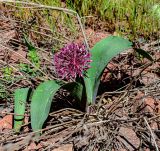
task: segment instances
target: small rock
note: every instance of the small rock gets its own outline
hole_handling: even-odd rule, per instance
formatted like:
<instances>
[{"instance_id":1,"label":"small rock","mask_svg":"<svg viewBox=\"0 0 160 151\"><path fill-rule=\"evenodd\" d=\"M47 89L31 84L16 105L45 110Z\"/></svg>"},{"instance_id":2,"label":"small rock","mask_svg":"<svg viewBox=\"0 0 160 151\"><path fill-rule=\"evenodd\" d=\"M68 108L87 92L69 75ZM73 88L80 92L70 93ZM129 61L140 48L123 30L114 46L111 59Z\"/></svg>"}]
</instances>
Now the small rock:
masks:
<instances>
[{"instance_id":1,"label":"small rock","mask_svg":"<svg viewBox=\"0 0 160 151\"><path fill-rule=\"evenodd\" d=\"M158 130L158 126L157 122L152 122L150 126L152 130Z\"/></svg>"},{"instance_id":2,"label":"small rock","mask_svg":"<svg viewBox=\"0 0 160 151\"><path fill-rule=\"evenodd\" d=\"M144 100L144 105L146 106L145 109L147 112L153 113L155 108L155 100L151 97L146 97Z\"/></svg>"},{"instance_id":3,"label":"small rock","mask_svg":"<svg viewBox=\"0 0 160 151\"><path fill-rule=\"evenodd\" d=\"M125 144L130 151L132 151L138 149L140 145L140 141L136 134L133 130L132 128L121 127L119 131L122 137L123 135L124 139L121 137L119 137L119 140L124 142L122 143L126 143Z\"/></svg>"},{"instance_id":4,"label":"small rock","mask_svg":"<svg viewBox=\"0 0 160 151\"><path fill-rule=\"evenodd\" d=\"M140 92L139 91L136 97L135 96L135 100L136 100L133 108L133 112L137 112L137 108L141 107L140 108L140 112L144 112L155 113L160 113L160 105L159 101L158 101L152 97L150 96L145 96L144 93Z\"/></svg>"},{"instance_id":5,"label":"small rock","mask_svg":"<svg viewBox=\"0 0 160 151\"><path fill-rule=\"evenodd\" d=\"M154 73L146 72L148 73L144 73L146 74L142 76L140 80L140 82L146 85L156 82L158 79L159 81L159 77Z\"/></svg>"},{"instance_id":6,"label":"small rock","mask_svg":"<svg viewBox=\"0 0 160 151\"><path fill-rule=\"evenodd\" d=\"M6 115L6 117L5 115L1 121L0 119L0 129L12 129L12 127L13 121L12 123L13 116L11 115Z\"/></svg>"}]
</instances>

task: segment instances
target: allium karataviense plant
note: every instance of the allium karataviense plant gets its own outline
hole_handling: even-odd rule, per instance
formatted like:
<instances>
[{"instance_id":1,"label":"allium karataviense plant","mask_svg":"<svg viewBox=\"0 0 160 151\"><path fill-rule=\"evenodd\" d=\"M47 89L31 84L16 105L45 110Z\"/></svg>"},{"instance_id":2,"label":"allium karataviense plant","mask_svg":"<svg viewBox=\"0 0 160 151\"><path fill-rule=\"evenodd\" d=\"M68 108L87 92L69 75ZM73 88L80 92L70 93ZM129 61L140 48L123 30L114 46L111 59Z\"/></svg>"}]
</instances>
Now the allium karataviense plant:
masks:
<instances>
[{"instance_id":1,"label":"allium karataviense plant","mask_svg":"<svg viewBox=\"0 0 160 151\"><path fill-rule=\"evenodd\" d=\"M106 66L111 59L121 52L132 47L132 43L127 40L120 37L111 36L106 38L95 44L95 46L88 52L83 45L74 44L70 44L60 50L54 57L55 67L58 75L62 78L75 79L75 81L65 83L62 79L61 81L53 80L42 82L36 89L33 93L28 93L25 88L21 88L25 90L19 95L24 95L24 97L20 96L20 101L22 97L27 99L26 94L32 94L31 99L31 124L33 131L41 130L44 123L48 116L53 98L56 92L61 88L67 89L79 102L80 106L85 107L83 109L84 111L86 106L95 102L96 97L98 89L100 82L101 76ZM16 114L23 114L21 108L22 108L16 101L20 102L18 98L19 93L15 92L16 93L15 106L16 104L15 110ZM17 124L15 119L15 130L20 129L20 123ZM83 75L85 71L85 77ZM84 106L82 104L86 104ZM17 126L18 124L18 128L16 128ZM25 103L22 104L25 105Z\"/></svg>"},{"instance_id":2,"label":"allium karataviense plant","mask_svg":"<svg viewBox=\"0 0 160 151\"><path fill-rule=\"evenodd\" d=\"M78 44L74 43L71 43L62 48L59 52L55 54L54 58L54 62L56 71L59 78L70 80L75 80L77 76L78 77L83 77L86 71L89 69L90 65L89 65L91 61L90 59L91 55L89 51L86 49L85 45Z\"/></svg>"}]
</instances>

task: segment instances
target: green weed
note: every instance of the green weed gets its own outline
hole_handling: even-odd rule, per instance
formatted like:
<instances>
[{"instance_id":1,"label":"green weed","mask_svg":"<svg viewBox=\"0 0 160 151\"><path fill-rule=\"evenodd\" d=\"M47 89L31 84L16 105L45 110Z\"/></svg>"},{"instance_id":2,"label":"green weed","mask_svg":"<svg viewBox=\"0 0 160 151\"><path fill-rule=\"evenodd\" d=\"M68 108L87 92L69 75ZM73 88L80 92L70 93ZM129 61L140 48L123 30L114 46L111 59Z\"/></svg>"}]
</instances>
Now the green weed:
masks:
<instances>
[{"instance_id":1,"label":"green weed","mask_svg":"<svg viewBox=\"0 0 160 151\"><path fill-rule=\"evenodd\" d=\"M40 68L40 58L38 54L37 50L33 45L31 42L29 42L28 38L25 36L24 35L25 43L28 49L27 58L36 68ZM20 71L28 74L34 76L32 75L36 75L37 69L36 70L33 66L32 68L32 65L24 63L20 63L19 65Z\"/></svg>"},{"instance_id":2,"label":"green weed","mask_svg":"<svg viewBox=\"0 0 160 151\"><path fill-rule=\"evenodd\" d=\"M8 98L9 94L7 90L6 91L6 86L3 84L4 83L0 81L0 99L2 100Z\"/></svg>"},{"instance_id":3,"label":"green weed","mask_svg":"<svg viewBox=\"0 0 160 151\"><path fill-rule=\"evenodd\" d=\"M157 0L129 0L131 1L125 0L80 0L82 1L76 0L77 1L70 0L66 0L65 3L66 7L72 9L76 10L81 16L95 16L100 17L102 21L106 21L111 22L115 24L116 32L122 34L127 34L130 39L132 39L136 38L140 36L147 36L156 35L160 34L158 33L160 28L159 19L159 7L159 1ZM62 6L62 4L60 0L51 1L49 0L31 0L31 1L40 3L53 6Z\"/></svg>"},{"instance_id":4,"label":"green weed","mask_svg":"<svg viewBox=\"0 0 160 151\"><path fill-rule=\"evenodd\" d=\"M7 66L8 67L4 67L2 70L2 72L4 79L9 80L13 79L11 78L12 76L13 69L12 68Z\"/></svg>"}]
</instances>

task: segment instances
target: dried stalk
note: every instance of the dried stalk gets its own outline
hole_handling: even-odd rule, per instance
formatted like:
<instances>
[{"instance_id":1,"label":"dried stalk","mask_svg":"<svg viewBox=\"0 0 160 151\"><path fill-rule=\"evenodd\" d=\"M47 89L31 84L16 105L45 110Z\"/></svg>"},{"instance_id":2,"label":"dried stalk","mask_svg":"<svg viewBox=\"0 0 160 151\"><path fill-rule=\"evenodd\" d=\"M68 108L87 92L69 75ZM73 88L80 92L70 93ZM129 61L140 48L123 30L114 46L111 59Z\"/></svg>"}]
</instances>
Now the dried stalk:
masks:
<instances>
[{"instance_id":1,"label":"dried stalk","mask_svg":"<svg viewBox=\"0 0 160 151\"><path fill-rule=\"evenodd\" d=\"M28 2L30 3L26 2L11 0L0 0L0 2L13 3L24 4L28 5L32 5L32 7L41 8L51 9L53 10L62 11L68 13L72 13L70 14L76 15L78 21L83 35L85 44L87 49L89 50L89 46L86 36L83 25L81 21L81 19L79 15L76 11L69 9L58 7L50 6L39 4Z\"/></svg>"}]
</instances>

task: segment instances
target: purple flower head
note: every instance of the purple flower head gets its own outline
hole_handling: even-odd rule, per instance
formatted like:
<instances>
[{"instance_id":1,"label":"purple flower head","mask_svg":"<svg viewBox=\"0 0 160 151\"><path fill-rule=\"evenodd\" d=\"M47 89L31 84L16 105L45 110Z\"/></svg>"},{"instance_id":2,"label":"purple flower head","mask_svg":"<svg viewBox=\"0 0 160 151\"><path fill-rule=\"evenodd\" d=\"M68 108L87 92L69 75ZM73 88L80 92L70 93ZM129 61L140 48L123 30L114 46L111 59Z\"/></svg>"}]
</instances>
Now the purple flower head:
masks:
<instances>
[{"instance_id":1,"label":"purple flower head","mask_svg":"<svg viewBox=\"0 0 160 151\"><path fill-rule=\"evenodd\" d=\"M55 68L57 73L59 77L60 78L69 80L71 79L75 79L77 76L82 77L84 72L89 68L90 68L90 65L89 65L91 61L90 59L91 55L86 49L84 45L77 44L75 43L71 43L62 48L59 52L55 54L54 58Z\"/></svg>"}]
</instances>

